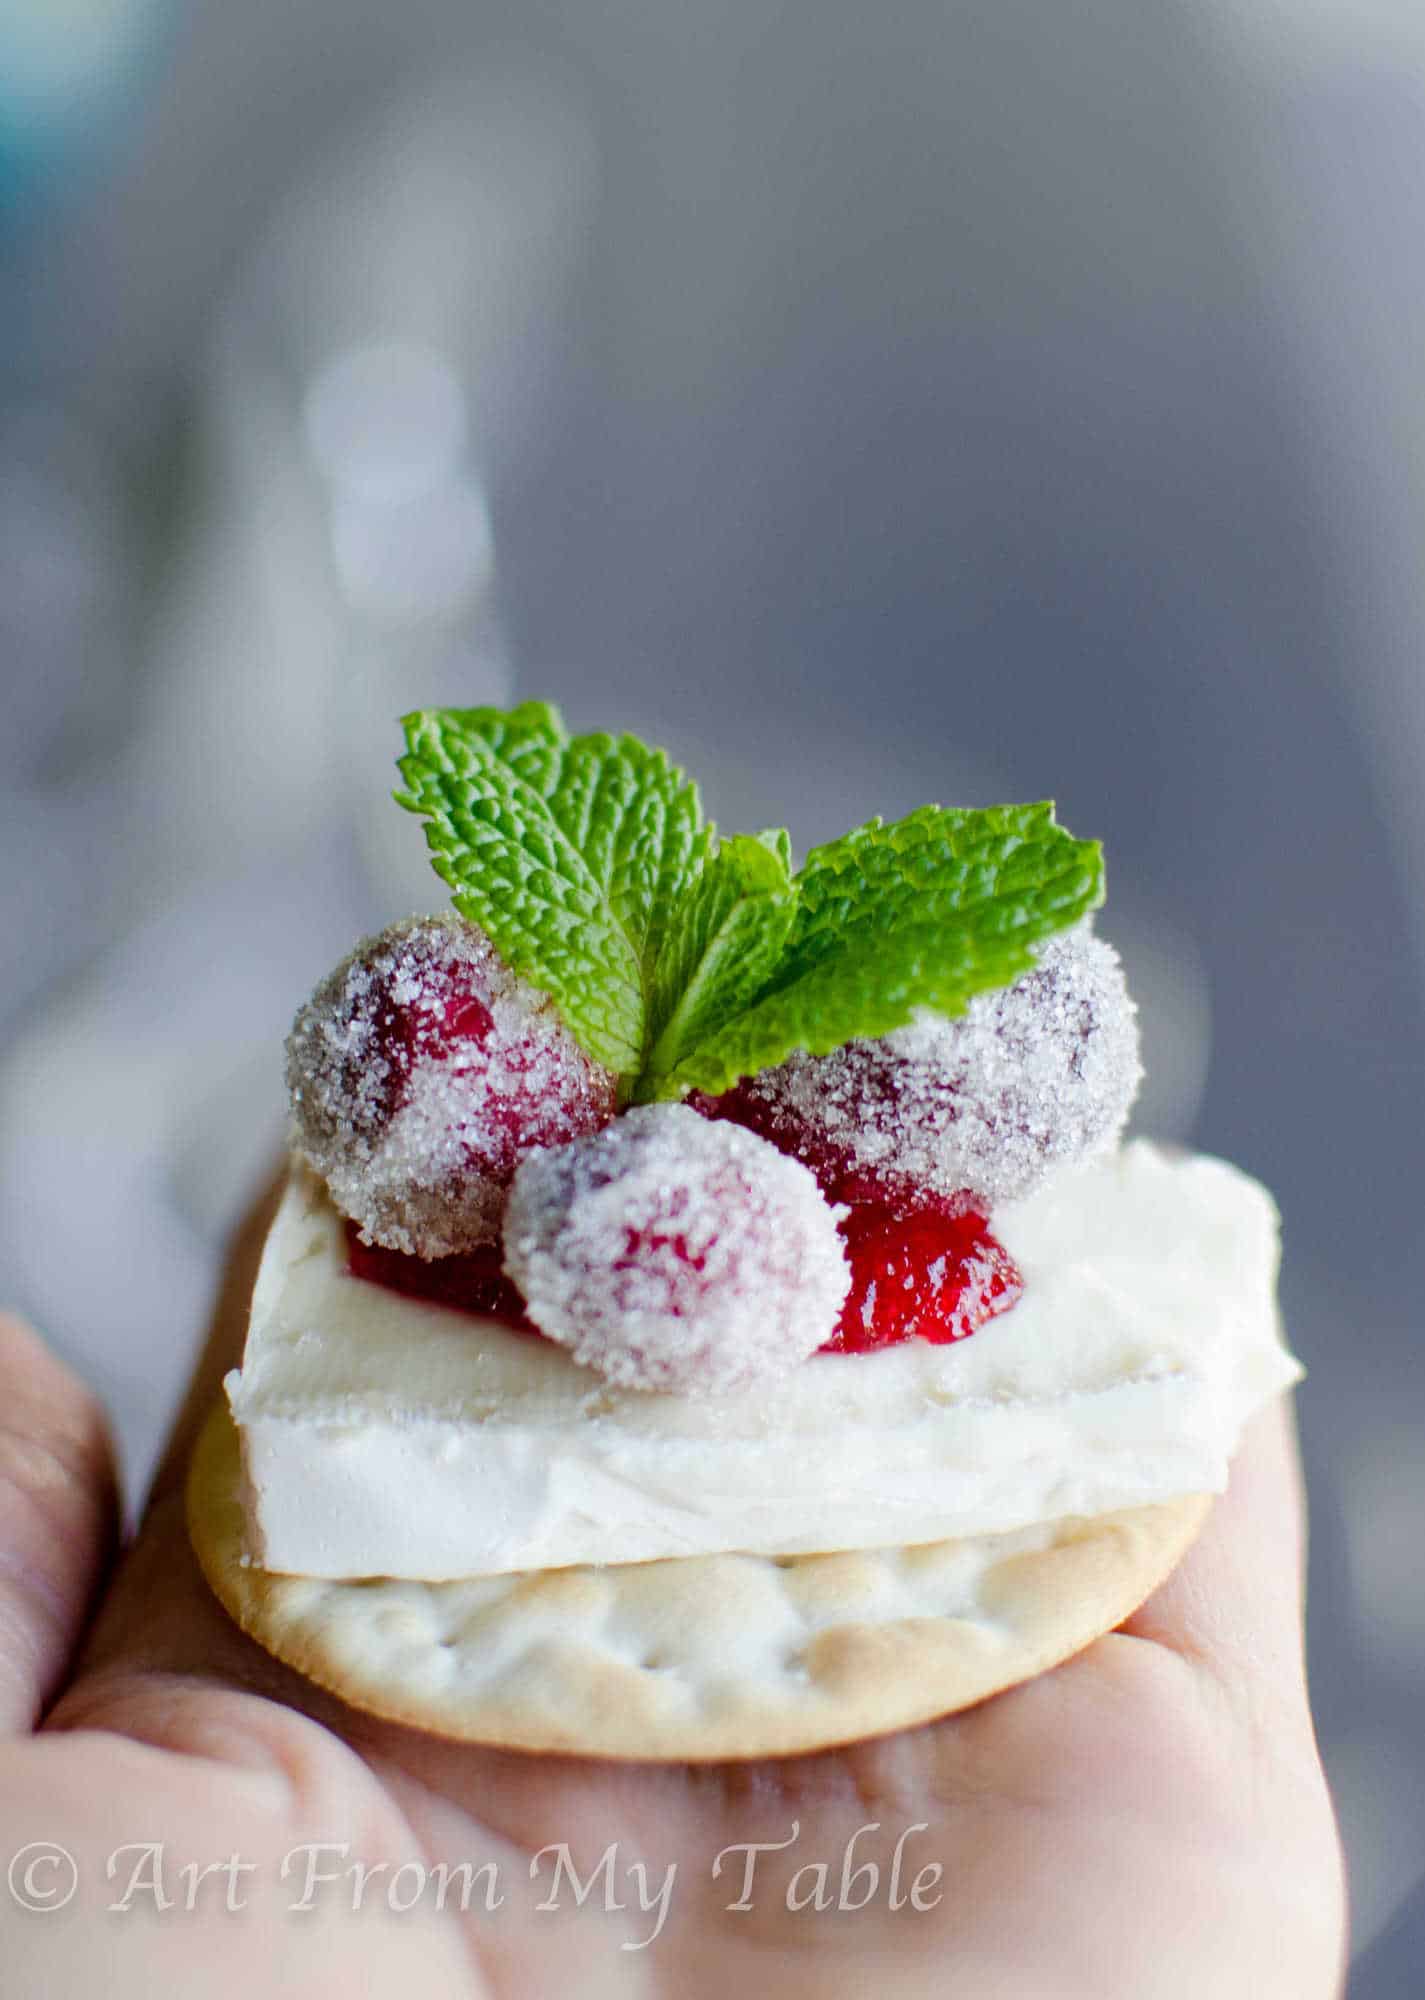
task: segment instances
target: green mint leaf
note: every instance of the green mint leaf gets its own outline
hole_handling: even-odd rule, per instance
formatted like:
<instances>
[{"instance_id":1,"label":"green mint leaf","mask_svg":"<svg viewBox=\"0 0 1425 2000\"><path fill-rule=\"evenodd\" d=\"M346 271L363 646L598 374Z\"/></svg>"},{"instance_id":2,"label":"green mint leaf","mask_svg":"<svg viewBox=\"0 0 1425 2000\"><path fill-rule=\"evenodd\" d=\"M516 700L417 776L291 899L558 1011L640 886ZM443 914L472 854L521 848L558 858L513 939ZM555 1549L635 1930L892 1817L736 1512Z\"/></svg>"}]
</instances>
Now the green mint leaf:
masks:
<instances>
[{"instance_id":1,"label":"green mint leaf","mask_svg":"<svg viewBox=\"0 0 1425 2000\"><path fill-rule=\"evenodd\" d=\"M591 734L570 740L563 764L547 795L552 812L594 873L637 956L646 992L650 986L661 941L679 899L698 878L716 837L712 828L704 824L697 788L660 750L651 749L634 737Z\"/></svg>"},{"instance_id":2,"label":"green mint leaf","mask_svg":"<svg viewBox=\"0 0 1425 2000\"><path fill-rule=\"evenodd\" d=\"M792 872L792 850L789 832L784 828L767 828L752 836L739 836L739 838L749 838L768 849L780 862L784 872L790 876Z\"/></svg>"},{"instance_id":3,"label":"green mint leaf","mask_svg":"<svg viewBox=\"0 0 1425 2000\"><path fill-rule=\"evenodd\" d=\"M479 737L489 750L544 797L551 765L556 769L570 737L556 706L542 701L529 701L508 710L485 707L418 712L402 721L407 734L414 725L440 726L445 733Z\"/></svg>"},{"instance_id":4,"label":"green mint leaf","mask_svg":"<svg viewBox=\"0 0 1425 2000\"><path fill-rule=\"evenodd\" d=\"M683 1038L679 1054L652 1083L658 1096L678 1096L695 1087L713 1094L801 1049L823 1055L854 1038L880 1036L906 1024L922 1009L953 1018L979 992L1010 984L1033 964L1033 945L1074 922L1103 899L1102 856L1097 843L1076 840L1056 824L1049 803L975 810L928 807L889 827L876 820L810 854L794 884L798 900L783 952L761 991L739 1011L716 1020L705 1010L698 1039Z\"/></svg>"},{"instance_id":5,"label":"green mint leaf","mask_svg":"<svg viewBox=\"0 0 1425 2000\"><path fill-rule=\"evenodd\" d=\"M681 1056L724 1022L744 1011L772 976L781 957L796 914L797 898L790 877L788 836L780 829L768 833L724 839L676 910L663 937L655 967L652 994L653 1043L635 1094L645 1099L657 1096L660 1080L674 1070Z\"/></svg>"},{"instance_id":6,"label":"green mint leaf","mask_svg":"<svg viewBox=\"0 0 1425 2000\"><path fill-rule=\"evenodd\" d=\"M397 801L424 817L434 865L452 890L455 907L486 930L511 968L552 996L569 1028L591 1056L624 1075L637 1074L649 1035L648 997L660 943L676 904L702 871L714 834L703 823L696 787L666 757L630 736L569 736L557 711L548 704L528 703L507 712L491 708L419 711L403 719L408 753L398 762L407 787Z\"/></svg>"}]
</instances>

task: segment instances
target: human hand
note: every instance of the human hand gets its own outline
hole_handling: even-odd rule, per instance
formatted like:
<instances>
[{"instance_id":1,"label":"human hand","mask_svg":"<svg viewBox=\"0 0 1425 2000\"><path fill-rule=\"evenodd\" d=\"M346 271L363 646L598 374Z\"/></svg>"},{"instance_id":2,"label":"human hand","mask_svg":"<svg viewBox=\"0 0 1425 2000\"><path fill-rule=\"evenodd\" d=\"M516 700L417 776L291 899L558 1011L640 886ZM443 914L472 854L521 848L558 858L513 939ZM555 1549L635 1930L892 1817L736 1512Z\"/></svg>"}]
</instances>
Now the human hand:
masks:
<instances>
[{"instance_id":1,"label":"human hand","mask_svg":"<svg viewBox=\"0 0 1425 2000\"><path fill-rule=\"evenodd\" d=\"M267 1656L232 1625L199 1576L184 1524L183 1471L195 1432L238 1353L268 1207L241 1232L207 1347L136 1540L109 1575L117 1506L103 1418L85 1390L22 1326L0 1319L0 1858L11 1874L0 1894L0 1995L272 1994L469 1997L559 1993L723 1996L743 1985L763 1996L945 1995L987 2000L1328 2000L1340 1990L1344 1918L1339 1849L1308 1713L1302 1651L1302 1511L1289 1414L1279 1406L1254 1422L1203 1535L1167 1584L1123 1627L1056 1670L945 1721L827 1754L703 1767L619 1764L455 1746L347 1709Z\"/></svg>"}]
</instances>

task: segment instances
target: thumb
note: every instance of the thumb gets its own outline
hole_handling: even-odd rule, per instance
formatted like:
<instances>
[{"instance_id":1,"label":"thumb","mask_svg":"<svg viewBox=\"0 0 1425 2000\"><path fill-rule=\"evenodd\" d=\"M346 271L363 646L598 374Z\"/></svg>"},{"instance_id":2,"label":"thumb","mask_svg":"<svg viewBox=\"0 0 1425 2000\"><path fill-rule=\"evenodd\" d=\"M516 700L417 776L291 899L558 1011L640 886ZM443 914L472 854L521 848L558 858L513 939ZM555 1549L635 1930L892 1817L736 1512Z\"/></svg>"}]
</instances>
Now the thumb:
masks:
<instances>
[{"instance_id":1,"label":"thumb","mask_svg":"<svg viewBox=\"0 0 1425 2000\"><path fill-rule=\"evenodd\" d=\"M25 1324L0 1312L0 1737L29 1732L56 1693L117 1540L118 1506L114 1456L104 1415L93 1395Z\"/></svg>"}]
</instances>

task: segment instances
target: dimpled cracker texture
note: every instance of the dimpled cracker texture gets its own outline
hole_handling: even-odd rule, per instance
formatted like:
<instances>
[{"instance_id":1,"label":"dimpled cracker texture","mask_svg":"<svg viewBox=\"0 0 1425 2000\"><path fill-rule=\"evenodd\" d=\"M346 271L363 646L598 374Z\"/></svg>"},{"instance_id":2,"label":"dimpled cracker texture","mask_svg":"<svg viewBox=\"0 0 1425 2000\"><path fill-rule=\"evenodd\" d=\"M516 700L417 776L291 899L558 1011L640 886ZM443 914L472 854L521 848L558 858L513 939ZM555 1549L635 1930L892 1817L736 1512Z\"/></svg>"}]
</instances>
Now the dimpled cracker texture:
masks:
<instances>
[{"instance_id":1,"label":"dimpled cracker texture","mask_svg":"<svg viewBox=\"0 0 1425 2000\"><path fill-rule=\"evenodd\" d=\"M1197 1495L1092 1519L1068 1519L1010 1533L867 1551L786 1557L725 1555L519 1573L439 1583L385 1579L345 1582L269 1574L246 1558L238 1436L225 1406L213 1411L189 1469L188 1508L192 1542L209 1583L234 1620L265 1649L356 1708L450 1739L540 1751L664 1761L720 1760L804 1753L908 1727L969 1706L1067 1659L1128 1617L1171 1570L1203 1524L1211 1498Z\"/></svg>"}]
</instances>

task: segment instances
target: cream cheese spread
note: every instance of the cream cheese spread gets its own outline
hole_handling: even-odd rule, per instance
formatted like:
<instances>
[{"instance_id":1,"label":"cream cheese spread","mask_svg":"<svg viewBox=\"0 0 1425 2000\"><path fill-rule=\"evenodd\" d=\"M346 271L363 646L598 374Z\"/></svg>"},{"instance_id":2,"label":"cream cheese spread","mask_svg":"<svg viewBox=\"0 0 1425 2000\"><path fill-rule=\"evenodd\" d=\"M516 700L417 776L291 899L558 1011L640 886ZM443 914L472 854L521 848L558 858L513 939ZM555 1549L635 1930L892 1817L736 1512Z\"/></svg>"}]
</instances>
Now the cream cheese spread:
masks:
<instances>
[{"instance_id":1,"label":"cream cheese spread","mask_svg":"<svg viewBox=\"0 0 1425 2000\"><path fill-rule=\"evenodd\" d=\"M251 1556L272 1570L322 1577L390 1576L436 1580L588 1562L621 1562L735 1550L783 1554L930 1541L1112 1510L1225 1486L1229 1459L1248 1415L1302 1372L1282 1343L1276 1303L1278 1215L1264 1187L1226 1162L1134 1141L1086 1165L1057 1168L1028 1198L996 1208L991 1226L1022 1271L1023 1297L969 1338L944 1347L914 1342L866 1354L817 1355L769 1387L705 1397L616 1389L550 1343L489 1320L404 1296L348 1274L342 1221L314 1176L295 1170L263 1255L242 1366L225 1383L242 1441Z\"/></svg>"}]
</instances>

